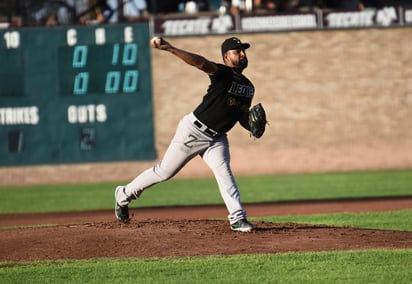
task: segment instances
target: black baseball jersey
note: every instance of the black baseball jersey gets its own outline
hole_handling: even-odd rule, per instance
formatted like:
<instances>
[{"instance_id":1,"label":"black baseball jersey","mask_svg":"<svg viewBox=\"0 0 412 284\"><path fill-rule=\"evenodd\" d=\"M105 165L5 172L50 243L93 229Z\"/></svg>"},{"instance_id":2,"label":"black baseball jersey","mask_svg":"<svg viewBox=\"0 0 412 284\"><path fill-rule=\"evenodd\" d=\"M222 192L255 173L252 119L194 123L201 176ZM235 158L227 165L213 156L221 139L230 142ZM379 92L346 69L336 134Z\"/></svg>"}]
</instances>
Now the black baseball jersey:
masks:
<instances>
[{"instance_id":1,"label":"black baseball jersey","mask_svg":"<svg viewBox=\"0 0 412 284\"><path fill-rule=\"evenodd\" d=\"M194 110L194 114L199 120L210 128L222 134L228 132L239 120L244 115L249 111L255 90L253 85L243 74L237 73L234 69L222 64L218 64L218 73L211 75L209 75L211 82L208 88L207 92L199 106Z\"/></svg>"}]
</instances>

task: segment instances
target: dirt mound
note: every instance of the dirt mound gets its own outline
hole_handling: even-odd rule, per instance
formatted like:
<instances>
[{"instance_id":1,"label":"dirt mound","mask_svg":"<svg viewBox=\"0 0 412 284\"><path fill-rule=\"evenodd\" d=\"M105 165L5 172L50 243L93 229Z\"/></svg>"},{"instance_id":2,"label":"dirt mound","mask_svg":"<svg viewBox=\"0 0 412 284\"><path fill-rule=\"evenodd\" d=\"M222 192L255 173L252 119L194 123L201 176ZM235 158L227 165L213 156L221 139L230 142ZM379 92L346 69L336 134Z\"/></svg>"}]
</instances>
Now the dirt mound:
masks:
<instances>
[{"instance_id":1,"label":"dirt mound","mask_svg":"<svg viewBox=\"0 0 412 284\"><path fill-rule=\"evenodd\" d=\"M133 221L128 224L121 224L115 221L107 223L92 223L77 225L66 225L54 227L42 227L22 229L8 230L2 239L1 261L12 261L63 259L84 259L104 257L145 257L143 258L174 256L223 255L309 251L385 248L412 248L412 232L373 230L343 227L330 227L322 225L311 225L288 223L280 224L268 222L261 222L255 223L256 229L251 233L240 233L231 231L226 221L216 220L149 220L142 222Z\"/></svg>"},{"instance_id":2,"label":"dirt mound","mask_svg":"<svg viewBox=\"0 0 412 284\"><path fill-rule=\"evenodd\" d=\"M0 214L0 227L3 227L0 236L0 261L52 260L57 259L86 259L104 257L142 257L146 258L174 256L223 255L291 252L306 251L346 250L384 248L388 249L399 248L412 248L412 232L364 229L347 227L332 227L324 225L314 225L287 223L253 222L256 228L253 233L244 233L232 232L225 218L227 214L224 206L201 206L195 207L161 208L132 208L131 213L135 215L127 225L114 221L114 210L106 211L17 214ZM362 200L296 202L264 204L249 204L245 206L249 215L254 217L261 216L343 212L387 211L412 208L411 197ZM9 226L32 226L34 225L48 225L44 227L14 228Z\"/></svg>"}]
</instances>

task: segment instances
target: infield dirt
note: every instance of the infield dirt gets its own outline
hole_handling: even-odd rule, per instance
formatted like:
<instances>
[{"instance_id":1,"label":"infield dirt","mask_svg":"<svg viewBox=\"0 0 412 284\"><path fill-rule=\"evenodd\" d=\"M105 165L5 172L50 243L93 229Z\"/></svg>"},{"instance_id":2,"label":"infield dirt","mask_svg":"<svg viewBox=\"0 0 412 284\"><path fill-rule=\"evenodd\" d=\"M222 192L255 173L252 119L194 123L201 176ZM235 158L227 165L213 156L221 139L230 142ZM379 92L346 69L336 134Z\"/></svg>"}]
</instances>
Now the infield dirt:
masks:
<instances>
[{"instance_id":1,"label":"infield dirt","mask_svg":"<svg viewBox=\"0 0 412 284\"><path fill-rule=\"evenodd\" d=\"M124 224L117 222L112 211L22 214L8 214L0 215L0 227L3 227L0 236L0 261L15 261L73 259L87 259L105 257L141 257L145 258L175 256L226 255L265 253L276 253L306 251L350 250L383 248L387 249L404 248L412 248L412 232L366 229L347 227L332 227L320 224L314 225L290 223L275 223L259 221L252 222L256 228L253 233L240 233L231 231L225 218L227 213L224 206L204 206L200 207L154 208L131 209L133 217L130 223ZM401 198L298 203L250 204L245 205L250 217L341 212L387 211L412 208L412 197Z\"/></svg>"}]
</instances>

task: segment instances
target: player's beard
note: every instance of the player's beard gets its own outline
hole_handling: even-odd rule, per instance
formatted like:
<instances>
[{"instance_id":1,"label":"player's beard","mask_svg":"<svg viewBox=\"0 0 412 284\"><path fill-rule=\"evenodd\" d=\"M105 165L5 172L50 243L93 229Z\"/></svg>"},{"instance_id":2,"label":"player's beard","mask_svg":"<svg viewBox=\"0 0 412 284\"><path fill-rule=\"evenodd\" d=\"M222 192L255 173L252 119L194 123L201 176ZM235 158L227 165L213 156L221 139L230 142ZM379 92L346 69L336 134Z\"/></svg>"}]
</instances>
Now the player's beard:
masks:
<instances>
[{"instance_id":1,"label":"player's beard","mask_svg":"<svg viewBox=\"0 0 412 284\"><path fill-rule=\"evenodd\" d=\"M248 61L247 57L243 57L245 58L241 58L239 61L238 65L241 70L245 69L245 67L246 69L248 65Z\"/></svg>"},{"instance_id":2,"label":"player's beard","mask_svg":"<svg viewBox=\"0 0 412 284\"><path fill-rule=\"evenodd\" d=\"M248 61L247 57L242 57L244 58L241 58L237 61L235 61L231 58L228 59L230 63L229 66L233 66L231 67L237 69L241 71L245 69L248 65Z\"/></svg>"}]
</instances>

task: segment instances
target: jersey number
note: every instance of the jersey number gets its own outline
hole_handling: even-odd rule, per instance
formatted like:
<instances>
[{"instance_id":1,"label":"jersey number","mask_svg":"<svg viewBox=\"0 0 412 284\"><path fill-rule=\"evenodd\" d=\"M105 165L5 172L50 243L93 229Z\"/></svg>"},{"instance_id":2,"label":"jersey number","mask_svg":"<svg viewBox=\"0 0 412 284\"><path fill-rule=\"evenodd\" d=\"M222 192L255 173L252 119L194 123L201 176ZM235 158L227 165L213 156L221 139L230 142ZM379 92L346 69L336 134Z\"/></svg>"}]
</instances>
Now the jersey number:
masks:
<instances>
[{"instance_id":1,"label":"jersey number","mask_svg":"<svg viewBox=\"0 0 412 284\"><path fill-rule=\"evenodd\" d=\"M192 145L191 144L191 143L197 141L198 139L197 137L191 134L187 136L189 137L188 138L184 143L184 145L189 148L191 148L194 146Z\"/></svg>"}]
</instances>

